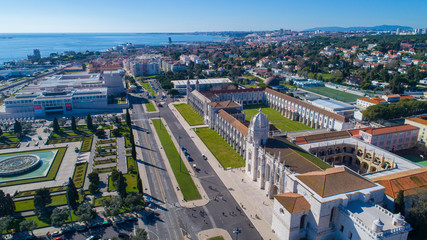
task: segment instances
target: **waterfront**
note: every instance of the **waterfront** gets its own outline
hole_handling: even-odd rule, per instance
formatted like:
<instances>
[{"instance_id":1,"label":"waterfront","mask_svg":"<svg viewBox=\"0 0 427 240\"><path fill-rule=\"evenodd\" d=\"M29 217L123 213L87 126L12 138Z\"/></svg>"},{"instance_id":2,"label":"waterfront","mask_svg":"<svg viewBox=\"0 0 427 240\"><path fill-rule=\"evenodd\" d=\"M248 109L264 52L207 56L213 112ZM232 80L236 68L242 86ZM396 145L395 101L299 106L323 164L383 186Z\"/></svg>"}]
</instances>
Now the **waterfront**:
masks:
<instances>
[{"instance_id":1,"label":"waterfront","mask_svg":"<svg viewBox=\"0 0 427 240\"><path fill-rule=\"evenodd\" d=\"M161 45L169 43L169 36L174 43L181 43L197 41L220 41L226 38L213 36L169 33L51 33L31 34L27 33L23 34L12 34L2 33L0 36L0 64L4 62L21 60L32 54L34 49L39 49L41 53L42 57L47 57L51 53L61 53L65 51L72 51L79 52L88 50L91 51L103 51L114 46L127 43L151 45Z\"/></svg>"}]
</instances>

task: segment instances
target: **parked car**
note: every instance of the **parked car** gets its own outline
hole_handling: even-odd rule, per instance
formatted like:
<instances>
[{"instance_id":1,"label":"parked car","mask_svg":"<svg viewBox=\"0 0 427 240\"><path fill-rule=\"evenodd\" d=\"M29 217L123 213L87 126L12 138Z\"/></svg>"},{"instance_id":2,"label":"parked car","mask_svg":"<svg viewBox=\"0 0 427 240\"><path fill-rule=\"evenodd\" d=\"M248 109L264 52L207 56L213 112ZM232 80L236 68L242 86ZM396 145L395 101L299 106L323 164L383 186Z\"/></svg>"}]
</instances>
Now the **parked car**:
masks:
<instances>
[{"instance_id":1,"label":"parked car","mask_svg":"<svg viewBox=\"0 0 427 240\"><path fill-rule=\"evenodd\" d=\"M54 231L54 233L53 231L51 235L54 237L57 237L62 235L63 234L62 231Z\"/></svg>"},{"instance_id":2,"label":"parked car","mask_svg":"<svg viewBox=\"0 0 427 240\"><path fill-rule=\"evenodd\" d=\"M202 153L202 158L205 160L207 160L207 157L203 154Z\"/></svg>"}]
</instances>

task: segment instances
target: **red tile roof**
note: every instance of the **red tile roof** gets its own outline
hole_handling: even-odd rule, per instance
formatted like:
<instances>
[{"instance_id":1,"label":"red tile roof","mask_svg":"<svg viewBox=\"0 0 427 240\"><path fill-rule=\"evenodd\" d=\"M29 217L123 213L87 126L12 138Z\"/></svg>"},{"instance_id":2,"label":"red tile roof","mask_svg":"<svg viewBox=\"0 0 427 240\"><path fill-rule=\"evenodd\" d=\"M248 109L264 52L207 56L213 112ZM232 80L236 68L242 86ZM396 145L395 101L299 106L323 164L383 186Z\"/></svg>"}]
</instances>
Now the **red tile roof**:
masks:
<instances>
[{"instance_id":1,"label":"red tile roof","mask_svg":"<svg viewBox=\"0 0 427 240\"><path fill-rule=\"evenodd\" d=\"M218 111L218 115L226 121L235 128L246 137L247 137L248 133L248 127L247 127L242 123L231 115L222 109Z\"/></svg>"},{"instance_id":2,"label":"red tile roof","mask_svg":"<svg viewBox=\"0 0 427 240\"><path fill-rule=\"evenodd\" d=\"M373 135L379 135L383 134L399 132L403 131L416 130L420 128L408 124L404 124L404 125L393 126L389 127L377 128L372 128L372 127L365 130L366 133Z\"/></svg>"},{"instance_id":3,"label":"red tile roof","mask_svg":"<svg viewBox=\"0 0 427 240\"><path fill-rule=\"evenodd\" d=\"M289 192L287 193L279 194L274 196L275 199L291 214L310 210L310 205L306 199L301 195L297 193L293 193Z\"/></svg>"},{"instance_id":4,"label":"red tile roof","mask_svg":"<svg viewBox=\"0 0 427 240\"><path fill-rule=\"evenodd\" d=\"M422 167L424 168L420 168L406 171L375 178L371 180L378 183L385 187L385 193L389 196L395 199L401 189L406 196L409 192L416 193L415 189L423 189L427 188L427 167Z\"/></svg>"},{"instance_id":5,"label":"red tile roof","mask_svg":"<svg viewBox=\"0 0 427 240\"><path fill-rule=\"evenodd\" d=\"M300 180L312 190L322 197L327 197L345 193L359 190L376 186L376 184L354 172L346 167L339 167L335 168L329 168L324 171L315 171L302 174L295 176Z\"/></svg>"}]
</instances>

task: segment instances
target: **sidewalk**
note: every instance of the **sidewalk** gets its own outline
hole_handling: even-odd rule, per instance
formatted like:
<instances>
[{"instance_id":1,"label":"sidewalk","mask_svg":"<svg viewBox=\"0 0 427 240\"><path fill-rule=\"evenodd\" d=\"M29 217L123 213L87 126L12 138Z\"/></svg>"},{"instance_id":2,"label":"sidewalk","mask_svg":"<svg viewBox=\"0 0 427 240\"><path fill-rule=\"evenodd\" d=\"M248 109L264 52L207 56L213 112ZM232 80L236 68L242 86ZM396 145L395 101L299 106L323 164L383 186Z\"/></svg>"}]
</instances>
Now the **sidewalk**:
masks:
<instances>
[{"instance_id":1,"label":"sidewalk","mask_svg":"<svg viewBox=\"0 0 427 240\"><path fill-rule=\"evenodd\" d=\"M278 239L276 235L272 232L271 227L272 202L273 201L265 197L265 192L258 187L256 183L251 181L241 170L237 169L229 171L223 169L214 156L203 142L180 114L174 106L175 103L170 103L169 106L183 127L192 138L193 142L198 146L201 151L206 153L208 160L208 162L226 187L229 189L231 194L234 198L242 206L242 208L260 234L265 239ZM259 218L254 217L259 215Z\"/></svg>"}]
</instances>

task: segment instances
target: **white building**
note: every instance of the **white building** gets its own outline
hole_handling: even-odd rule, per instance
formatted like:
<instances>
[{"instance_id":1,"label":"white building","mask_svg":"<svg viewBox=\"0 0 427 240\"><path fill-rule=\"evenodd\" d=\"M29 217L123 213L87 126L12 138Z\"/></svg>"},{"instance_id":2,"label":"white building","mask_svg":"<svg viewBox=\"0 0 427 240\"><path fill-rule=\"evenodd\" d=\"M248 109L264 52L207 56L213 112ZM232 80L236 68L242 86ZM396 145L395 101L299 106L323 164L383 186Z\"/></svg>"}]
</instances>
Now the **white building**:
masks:
<instances>
[{"instance_id":1,"label":"white building","mask_svg":"<svg viewBox=\"0 0 427 240\"><path fill-rule=\"evenodd\" d=\"M125 92L124 81L123 82L124 70L106 71L103 75L99 74L81 74L59 75L52 76L36 85L30 85L9 98L5 100L5 113L0 114L2 118L33 117L41 117L50 114L73 114L98 111L108 112L117 109L127 108L129 104L108 104L108 98Z\"/></svg>"},{"instance_id":2,"label":"white building","mask_svg":"<svg viewBox=\"0 0 427 240\"><path fill-rule=\"evenodd\" d=\"M354 240L377 239L406 239L411 228L400 214L393 214L381 206L384 200L384 187L365 178L345 167L339 167L318 171L301 174L291 174L286 177L286 186L285 193L274 196L272 228L280 239L350 239Z\"/></svg>"}]
</instances>

